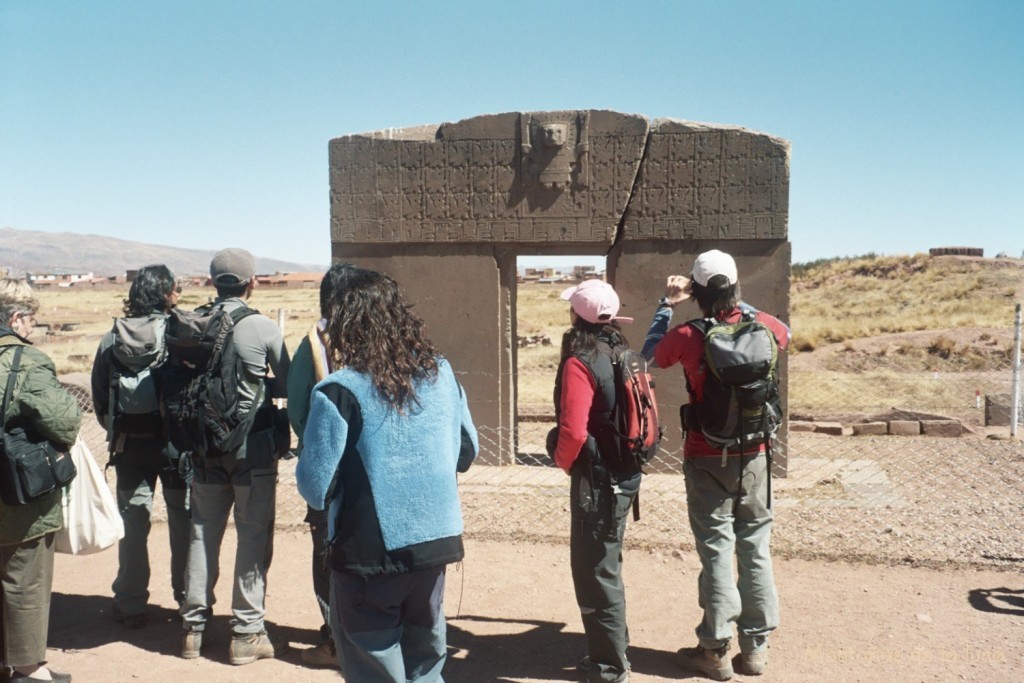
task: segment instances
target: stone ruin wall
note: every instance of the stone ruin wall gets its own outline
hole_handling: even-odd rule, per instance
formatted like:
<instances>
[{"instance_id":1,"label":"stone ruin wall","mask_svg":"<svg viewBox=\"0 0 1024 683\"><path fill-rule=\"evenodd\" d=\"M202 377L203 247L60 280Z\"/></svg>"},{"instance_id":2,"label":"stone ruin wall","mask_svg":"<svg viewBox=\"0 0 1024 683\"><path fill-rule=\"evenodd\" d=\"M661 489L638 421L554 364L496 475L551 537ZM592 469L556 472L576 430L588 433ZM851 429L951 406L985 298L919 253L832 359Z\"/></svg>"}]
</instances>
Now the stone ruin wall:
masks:
<instances>
[{"instance_id":1,"label":"stone ruin wall","mask_svg":"<svg viewBox=\"0 0 1024 683\"><path fill-rule=\"evenodd\" d=\"M593 110L490 114L443 125L377 131L333 139L329 145L332 257L388 272L400 282L427 323L432 338L461 374L477 424L498 439L482 455L484 462L507 463L515 461L516 257L523 255L607 255L607 277L621 295L624 314L637 318L625 333L638 349L669 274L687 274L696 253L718 247L735 255L745 300L788 321L790 248L788 240L789 145L785 140L745 129ZM680 370L655 370L669 452L680 449L677 408L686 398ZM696 307L690 304L676 308L675 323L697 316Z\"/></svg>"}]
</instances>

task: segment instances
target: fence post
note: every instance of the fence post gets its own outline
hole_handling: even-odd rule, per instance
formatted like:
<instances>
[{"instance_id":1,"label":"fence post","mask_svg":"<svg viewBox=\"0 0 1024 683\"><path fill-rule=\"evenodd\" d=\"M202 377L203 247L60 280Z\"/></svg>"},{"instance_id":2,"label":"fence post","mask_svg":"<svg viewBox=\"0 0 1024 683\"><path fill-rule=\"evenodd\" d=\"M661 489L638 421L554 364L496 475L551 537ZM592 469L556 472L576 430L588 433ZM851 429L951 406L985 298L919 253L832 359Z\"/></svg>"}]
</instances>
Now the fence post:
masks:
<instances>
[{"instance_id":1,"label":"fence post","mask_svg":"<svg viewBox=\"0 0 1024 683\"><path fill-rule=\"evenodd\" d=\"M1015 305L1014 340L1014 352L1012 374L1011 405L1011 412L1010 433L1011 437L1016 437L1020 412L1021 374L1021 332L1022 322L1021 303Z\"/></svg>"}]
</instances>

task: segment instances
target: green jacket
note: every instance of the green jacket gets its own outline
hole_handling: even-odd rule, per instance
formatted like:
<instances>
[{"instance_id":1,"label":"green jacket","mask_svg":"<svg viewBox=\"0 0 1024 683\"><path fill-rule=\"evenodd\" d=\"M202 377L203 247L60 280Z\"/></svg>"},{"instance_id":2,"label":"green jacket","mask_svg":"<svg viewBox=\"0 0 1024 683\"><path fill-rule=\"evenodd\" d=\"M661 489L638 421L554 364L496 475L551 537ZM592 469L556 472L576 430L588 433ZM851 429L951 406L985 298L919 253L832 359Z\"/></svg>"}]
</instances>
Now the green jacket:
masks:
<instances>
[{"instance_id":1,"label":"green jacket","mask_svg":"<svg viewBox=\"0 0 1024 683\"><path fill-rule=\"evenodd\" d=\"M58 384L54 363L45 354L33 348L6 327L0 331L0 393L5 389L15 351L3 349L17 345L23 346L20 367L4 421L19 418L54 443L64 445L74 444L81 422L81 412L76 399ZM25 505L9 506L0 501L0 545L17 545L58 530L62 527L61 494L59 490Z\"/></svg>"},{"instance_id":2,"label":"green jacket","mask_svg":"<svg viewBox=\"0 0 1024 683\"><path fill-rule=\"evenodd\" d=\"M314 326L300 342L291 360L287 380L287 414L293 431L298 437L297 455L301 456L303 434L309 411L311 393L315 385L329 374L331 369L322 341L316 331L319 326ZM314 358L314 343L316 353L321 359L320 368ZM323 321L318 325L324 325Z\"/></svg>"}]
</instances>

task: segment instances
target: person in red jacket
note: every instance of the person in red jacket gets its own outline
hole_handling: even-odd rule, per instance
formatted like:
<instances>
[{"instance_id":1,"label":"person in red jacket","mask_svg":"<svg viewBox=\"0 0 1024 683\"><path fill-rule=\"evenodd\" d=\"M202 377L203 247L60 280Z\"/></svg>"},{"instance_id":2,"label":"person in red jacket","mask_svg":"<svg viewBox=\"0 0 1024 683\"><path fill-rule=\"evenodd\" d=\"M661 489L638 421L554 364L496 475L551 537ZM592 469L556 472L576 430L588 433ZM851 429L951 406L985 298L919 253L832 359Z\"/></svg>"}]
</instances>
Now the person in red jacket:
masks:
<instances>
[{"instance_id":1,"label":"person in red jacket","mask_svg":"<svg viewBox=\"0 0 1024 683\"><path fill-rule=\"evenodd\" d=\"M621 303L613 288L603 281L590 280L564 291L561 298L569 300L571 327L563 336L561 361L556 379L555 406L558 426L549 437L549 451L556 465L571 476L571 515L570 554L573 582L587 641L587 654L577 666L585 682L627 682L630 668L626 653L629 641L625 610L625 595L622 577L622 546L628 514L640 487L641 472L619 473L608 467L610 449L618 447L611 419L616 400L611 359L613 350L628 345L617 322L633 320L616 317Z\"/></svg>"},{"instance_id":2,"label":"person in red jacket","mask_svg":"<svg viewBox=\"0 0 1024 683\"><path fill-rule=\"evenodd\" d=\"M687 429L684 441L684 468L689 519L702 569L698 582L699 600L704 616L696 629L699 645L679 651L679 661L686 669L700 672L716 680L727 680L733 676L733 665L727 654L735 623L739 630L740 663L747 675L763 674L767 661L768 635L778 626L778 603L769 548L772 519L768 498L768 467L763 442L751 442L744 451L726 452L709 445L699 428ZM746 312L771 330L781 350L787 347L790 335L788 327L776 318L741 303L736 263L730 255L716 249L699 254L689 277L674 275L667 278L666 289L646 338L642 354L659 368L681 365L687 381L690 405L700 405L703 398L706 370L704 363L704 335L696 325L682 324L668 330L674 306L691 298L697 303L704 317L728 323L737 323ZM738 581L734 578L733 557L737 558Z\"/></svg>"}]
</instances>

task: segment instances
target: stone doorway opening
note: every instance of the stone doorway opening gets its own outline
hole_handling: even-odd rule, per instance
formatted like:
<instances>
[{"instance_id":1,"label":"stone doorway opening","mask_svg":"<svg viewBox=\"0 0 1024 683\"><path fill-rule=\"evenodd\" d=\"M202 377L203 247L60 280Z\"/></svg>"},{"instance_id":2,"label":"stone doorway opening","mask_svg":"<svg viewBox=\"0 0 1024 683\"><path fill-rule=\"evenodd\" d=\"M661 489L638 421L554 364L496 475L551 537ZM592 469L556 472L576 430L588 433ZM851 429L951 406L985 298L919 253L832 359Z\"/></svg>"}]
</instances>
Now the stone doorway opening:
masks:
<instances>
[{"instance_id":1,"label":"stone doorway opening","mask_svg":"<svg viewBox=\"0 0 1024 683\"><path fill-rule=\"evenodd\" d=\"M516 403L515 438L517 463L538 466L551 466L545 451L545 439L549 430L555 426L553 395L554 384L560 357L561 337L570 324L568 304L559 297L566 288L590 278L606 279L606 257L590 255L561 255L549 257L532 255L518 257L516 265L515 319L514 376Z\"/></svg>"}]
</instances>

